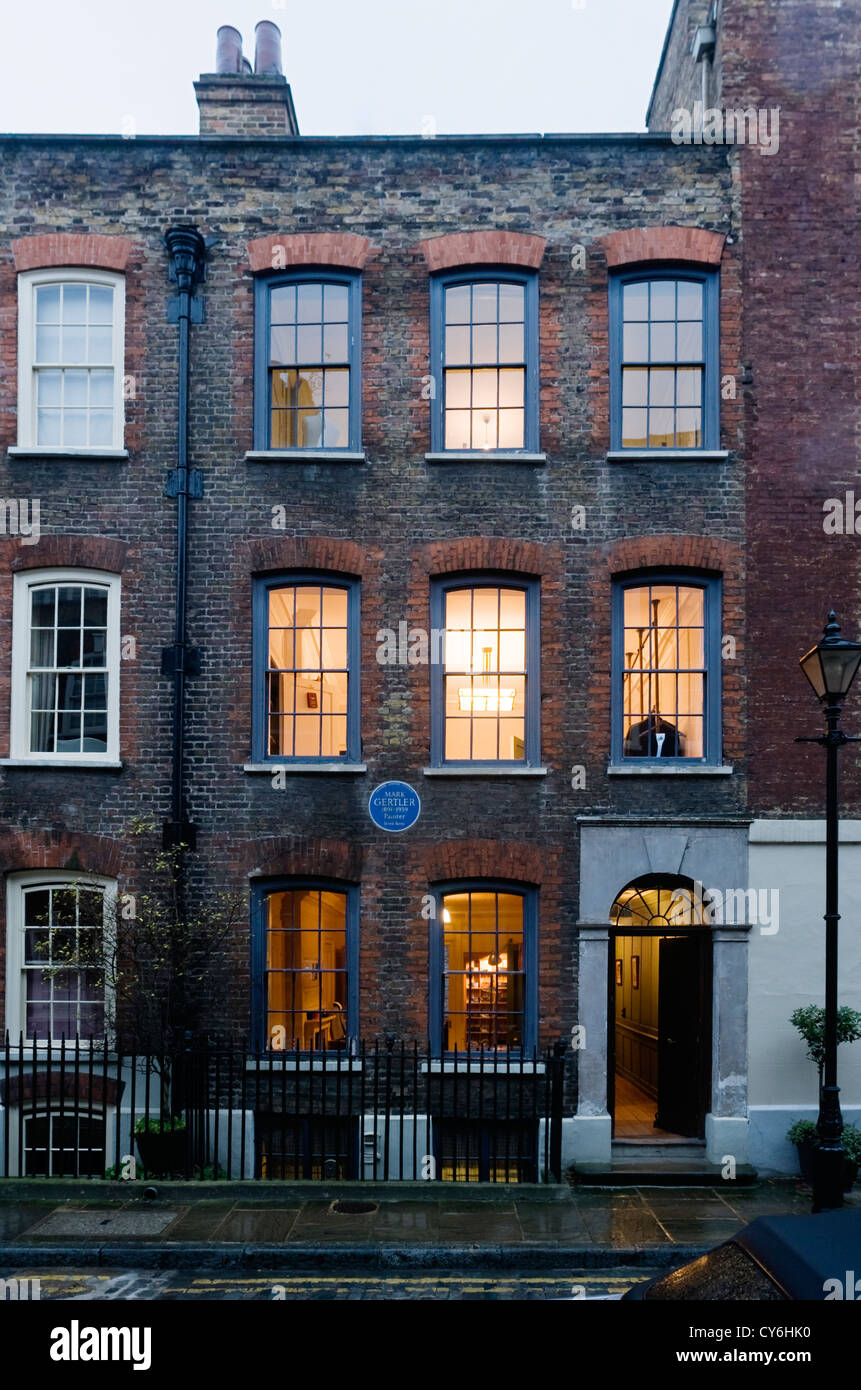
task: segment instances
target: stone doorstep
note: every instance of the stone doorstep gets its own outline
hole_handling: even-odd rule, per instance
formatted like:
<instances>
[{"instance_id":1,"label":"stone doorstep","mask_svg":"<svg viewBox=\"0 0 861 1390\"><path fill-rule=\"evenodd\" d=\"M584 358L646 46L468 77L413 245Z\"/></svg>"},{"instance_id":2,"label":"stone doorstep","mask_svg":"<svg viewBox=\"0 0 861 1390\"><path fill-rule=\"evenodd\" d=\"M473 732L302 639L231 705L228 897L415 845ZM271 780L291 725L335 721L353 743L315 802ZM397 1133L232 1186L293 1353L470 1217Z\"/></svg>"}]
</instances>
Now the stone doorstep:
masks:
<instances>
[{"instance_id":1,"label":"stone doorstep","mask_svg":"<svg viewBox=\"0 0 861 1390\"><path fill-rule=\"evenodd\" d=\"M627 1157L612 1160L611 1164L576 1164L569 1172L569 1179L575 1190L584 1187L603 1188L623 1186L646 1187L696 1187L722 1190L754 1186L759 1178L756 1170L748 1165L738 1165L734 1178L723 1178L722 1167L704 1162L662 1159L659 1167L645 1159L641 1161L632 1160Z\"/></svg>"}]
</instances>

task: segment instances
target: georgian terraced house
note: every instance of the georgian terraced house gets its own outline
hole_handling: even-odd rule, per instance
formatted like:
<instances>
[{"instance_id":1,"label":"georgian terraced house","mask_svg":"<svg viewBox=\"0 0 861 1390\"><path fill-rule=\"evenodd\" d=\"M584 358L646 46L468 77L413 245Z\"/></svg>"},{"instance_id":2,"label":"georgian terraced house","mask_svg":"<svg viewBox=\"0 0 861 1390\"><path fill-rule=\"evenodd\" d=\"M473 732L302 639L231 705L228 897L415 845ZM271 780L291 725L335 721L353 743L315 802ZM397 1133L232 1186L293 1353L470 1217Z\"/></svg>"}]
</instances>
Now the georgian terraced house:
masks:
<instances>
[{"instance_id":1,"label":"georgian terraced house","mask_svg":"<svg viewBox=\"0 0 861 1390\"><path fill-rule=\"evenodd\" d=\"M819 725L797 663L834 604L849 637L861 628L857 538L825 530L822 511L857 479L859 428L857 0L675 0L644 134L326 138L300 135L275 25L258 25L254 70L234 29L219 30L217 70L198 79L199 136L6 135L0 142L0 438L6 529L0 541L0 848L4 878L1 991L10 1044L44 1041L28 1076L6 1077L0 1120L5 1172L75 1172L81 1150L106 1161L130 1088L87 1080L86 1043L104 1031L103 985L89 964L46 972L53 940L99 940L106 894L141 892L133 819L150 815L156 842L194 844L191 898L227 888L244 902L229 948L229 977L206 995L206 1027L259 1057L286 1039L295 1076L349 1063L338 1173L355 1176L380 1142L361 1073L375 1038L423 1050L386 1171L404 1174L403 1133L454 1176L465 1151L488 1155L471 1176L538 1178L546 1169L540 1108L517 1112L516 1161L506 1161L510 1098L485 1125L435 1102L427 1077L499 1078L499 1062L538 1089L557 1045L561 1163L614 1171L636 1150L641 1164L749 1165L764 1173L794 1170L788 1122L816 1110L816 1076L788 1014L823 997L824 830L821 751L792 741ZM861 998L861 788L851 752L843 783L841 1003ZM259 1087L227 1103L256 1173L277 1173L279 1153ZM69 1127L55 1089L34 1079L61 1038L80 1035L73 1082L88 1111ZM394 780L418 792L421 814L407 830L390 834L368 815L372 791ZM861 1057L840 1050L845 1117L861 1110ZM306 1153L325 1161L308 1092L303 1093Z\"/></svg>"}]
</instances>

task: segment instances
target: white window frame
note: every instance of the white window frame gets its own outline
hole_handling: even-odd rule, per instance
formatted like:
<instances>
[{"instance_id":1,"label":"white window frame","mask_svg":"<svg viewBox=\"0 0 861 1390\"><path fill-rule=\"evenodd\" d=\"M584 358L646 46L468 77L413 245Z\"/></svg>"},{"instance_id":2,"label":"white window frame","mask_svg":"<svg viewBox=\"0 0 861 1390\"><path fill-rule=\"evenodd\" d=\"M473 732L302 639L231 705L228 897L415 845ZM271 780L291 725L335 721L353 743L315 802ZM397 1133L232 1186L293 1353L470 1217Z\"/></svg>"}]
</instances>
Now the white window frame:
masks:
<instances>
[{"instance_id":1,"label":"white window frame","mask_svg":"<svg viewBox=\"0 0 861 1390\"><path fill-rule=\"evenodd\" d=\"M10 874L7 879L6 900L7 937L6 942L6 1025L11 1047L16 1048L26 1021L26 983L24 965L24 894L29 889L49 886L102 888L104 894L105 916L105 939L107 950L111 950L111 928L118 890L116 880L96 874L76 873L60 870L34 870ZM55 1051L59 1056L61 1040L52 1038L49 1044L47 1039L39 1041L39 1054ZM113 1002L113 997L107 980L105 990L105 1017L109 1018ZM67 1039L65 1049L66 1059L74 1059L75 1042ZM78 1047L81 1054L90 1053L90 1041L82 1038ZM25 1046L32 1045L32 1040L24 1033ZM110 1040L110 1031L106 1021L105 1034Z\"/></svg>"},{"instance_id":2,"label":"white window frame","mask_svg":"<svg viewBox=\"0 0 861 1390\"><path fill-rule=\"evenodd\" d=\"M22 571L14 575L10 758L37 764L66 765L116 766L119 760L119 720L121 579L119 575L97 570L66 568ZM108 589L106 664L108 675L107 730L107 749L105 753L90 751L67 753L30 752L30 737L29 685L28 681L30 634L30 593L33 588L52 584L97 584Z\"/></svg>"},{"instance_id":3,"label":"white window frame","mask_svg":"<svg viewBox=\"0 0 861 1390\"><path fill-rule=\"evenodd\" d=\"M47 454L98 454L114 453L124 447L124 408L125 278L123 274L95 269L58 267L18 273L18 447L43 450ZM35 373L35 318L36 290L46 284L79 283L113 287L114 291L113 357L114 383L113 416L114 430L110 445L67 446L61 445L37 445Z\"/></svg>"}]
</instances>

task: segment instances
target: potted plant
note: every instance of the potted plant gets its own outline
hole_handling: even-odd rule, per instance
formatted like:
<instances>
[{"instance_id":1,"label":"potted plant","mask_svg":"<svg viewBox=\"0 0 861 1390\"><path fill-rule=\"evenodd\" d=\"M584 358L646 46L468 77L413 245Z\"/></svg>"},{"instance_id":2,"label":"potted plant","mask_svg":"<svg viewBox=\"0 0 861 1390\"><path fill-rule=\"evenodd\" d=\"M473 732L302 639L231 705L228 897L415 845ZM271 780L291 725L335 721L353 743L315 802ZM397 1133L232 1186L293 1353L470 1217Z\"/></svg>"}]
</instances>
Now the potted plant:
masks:
<instances>
[{"instance_id":1,"label":"potted plant","mask_svg":"<svg viewBox=\"0 0 861 1390\"><path fill-rule=\"evenodd\" d=\"M166 1116L162 1118L141 1117L135 1124L136 1142L142 1165L147 1175L168 1176L173 1175L184 1176L187 1168L187 1135L185 1119L178 1116Z\"/></svg>"},{"instance_id":2,"label":"potted plant","mask_svg":"<svg viewBox=\"0 0 861 1390\"><path fill-rule=\"evenodd\" d=\"M825 1009L817 1005L809 1005L795 1010L789 1019L807 1045L807 1055L817 1065L820 1095L822 1090L825 1055ZM798 1148L801 1176L805 1182L813 1183L813 1154L820 1141L816 1124L809 1120L797 1120L786 1135ZM842 1005L837 1012L837 1045L861 1039L861 1012ZM847 1154L847 1165L855 1164L849 1186L854 1182L861 1155L854 1136L860 1134L854 1125L845 1125L843 1139Z\"/></svg>"},{"instance_id":3,"label":"potted plant","mask_svg":"<svg viewBox=\"0 0 861 1390\"><path fill-rule=\"evenodd\" d=\"M812 1120L800 1119L795 1121L787 1132L787 1137L798 1149L800 1170L802 1178L805 1182L812 1185L813 1179L814 1154L819 1145L819 1136L816 1124ZM845 1161L844 1192L850 1192L856 1180L861 1159L861 1130L852 1123L844 1125L842 1140L846 1156Z\"/></svg>"}]
</instances>

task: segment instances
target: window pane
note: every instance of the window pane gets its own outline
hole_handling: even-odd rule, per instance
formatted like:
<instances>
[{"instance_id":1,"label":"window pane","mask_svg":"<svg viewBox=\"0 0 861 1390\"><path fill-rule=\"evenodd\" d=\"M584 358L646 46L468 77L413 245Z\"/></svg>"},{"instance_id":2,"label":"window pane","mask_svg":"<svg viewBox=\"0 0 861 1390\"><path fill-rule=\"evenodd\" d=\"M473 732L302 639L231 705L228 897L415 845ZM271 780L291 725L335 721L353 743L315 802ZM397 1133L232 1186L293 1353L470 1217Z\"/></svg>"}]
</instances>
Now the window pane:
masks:
<instances>
[{"instance_id":1,"label":"window pane","mask_svg":"<svg viewBox=\"0 0 861 1390\"><path fill-rule=\"evenodd\" d=\"M58 327L47 325L38 325L36 331L36 362L54 363L60 361L60 331Z\"/></svg>"},{"instance_id":2,"label":"window pane","mask_svg":"<svg viewBox=\"0 0 861 1390\"><path fill-rule=\"evenodd\" d=\"M499 413L498 447L515 449L524 447L525 439L525 412L521 409L503 409Z\"/></svg>"},{"instance_id":3,"label":"window pane","mask_svg":"<svg viewBox=\"0 0 861 1390\"><path fill-rule=\"evenodd\" d=\"M347 407L349 403L349 386L350 374L348 368L327 369L325 373L325 407Z\"/></svg>"},{"instance_id":4,"label":"window pane","mask_svg":"<svg viewBox=\"0 0 861 1390\"><path fill-rule=\"evenodd\" d=\"M650 281L650 317L652 321L659 320L673 320L676 316L676 282L671 280Z\"/></svg>"},{"instance_id":5,"label":"window pane","mask_svg":"<svg viewBox=\"0 0 861 1390\"><path fill-rule=\"evenodd\" d=\"M445 354L447 363L467 363L471 360L470 355L470 331L467 327L446 327L446 339Z\"/></svg>"},{"instance_id":6,"label":"window pane","mask_svg":"<svg viewBox=\"0 0 861 1390\"><path fill-rule=\"evenodd\" d=\"M681 320L699 319L703 318L703 292L701 283L681 280L678 283L678 315Z\"/></svg>"},{"instance_id":7,"label":"window pane","mask_svg":"<svg viewBox=\"0 0 861 1390\"><path fill-rule=\"evenodd\" d=\"M649 403L653 406L674 406L675 372L672 368L658 368L652 370L649 375Z\"/></svg>"},{"instance_id":8,"label":"window pane","mask_svg":"<svg viewBox=\"0 0 861 1390\"><path fill-rule=\"evenodd\" d=\"M643 406L647 405L648 373L646 369L628 368L623 371L622 379L623 391L623 405L632 407L637 406Z\"/></svg>"},{"instance_id":9,"label":"window pane","mask_svg":"<svg viewBox=\"0 0 861 1390\"><path fill-rule=\"evenodd\" d=\"M87 444L87 414L85 410L64 410L63 417L63 432L62 441L64 445L79 447Z\"/></svg>"},{"instance_id":10,"label":"window pane","mask_svg":"<svg viewBox=\"0 0 861 1390\"><path fill-rule=\"evenodd\" d=\"M89 415L90 437L89 444L102 446L111 444L113 435L113 412L109 410L92 410Z\"/></svg>"},{"instance_id":11,"label":"window pane","mask_svg":"<svg viewBox=\"0 0 861 1390\"><path fill-rule=\"evenodd\" d=\"M296 285L274 287L270 292L270 320L272 324L294 324L296 319Z\"/></svg>"},{"instance_id":12,"label":"window pane","mask_svg":"<svg viewBox=\"0 0 861 1390\"><path fill-rule=\"evenodd\" d=\"M503 283L499 287L499 319L503 323L523 321L525 317L524 300L524 287L520 285L507 284Z\"/></svg>"},{"instance_id":13,"label":"window pane","mask_svg":"<svg viewBox=\"0 0 861 1390\"><path fill-rule=\"evenodd\" d=\"M451 409L458 408L468 409L470 402L470 389L471 373L468 371L448 370L445 376L445 399L446 407Z\"/></svg>"},{"instance_id":14,"label":"window pane","mask_svg":"<svg viewBox=\"0 0 861 1390\"><path fill-rule=\"evenodd\" d=\"M348 330L346 324L327 324L324 330L324 347L323 356L325 362L347 362L349 358L348 339Z\"/></svg>"},{"instance_id":15,"label":"window pane","mask_svg":"<svg viewBox=\"0 0 861 1390\"><path fill-rule=\"evenodd\" d=\"M514 370L510 369L499 371L499 404L504 407L523 407L524 401L525 373L522 369Z\"/></svg>"},{"instance_id":16,"label":"window pane","mask_svg":"<svg viewBox=\"0 0 861 1390\"><path fill-rule=\"evenodd\" d=\"M324 287L324 315L326 323L346 323L349 315L349 291L346 285L327 283Z\"/></svg>"},{"instance_id":17,"label":"window pane","mask_svg":"<svg viewBox=\"0 0 861 1390\"><path fill-rule=\"evenodd\" d=\"M60 320L60 303L61 287L57 285L39 287L36 292L36 318L38 324L58 324Z\"/></svg>"},{"instance_id":18,"label":"window pane","mask_svg":"<svg viewBox=\"0 0 861 1390\"><path fill-rule=\"evenodd\" d=\"M652 323L650 330L650 361L674 361L676 356L675 347L675 324Z\"/></svg>"},{"instance_id":19,"label":"window pane","mask_svg":"<svg viewBox=\"0 0 861 1390\"><path fill-rule=\"evenodd\" d=\"M450 286L445 291L445 320L447 324L467 324L470 319L470 290L468 285Z\"/></svg>"},{"instance_id":20,"label":"window pane","mask_svg":"<svg viewBox=\"0 0 861 1390\"><path fill-rule=\"evenodd\" d=\"M297 359L300 364L319 364L322 359L322 328L317 324L309 325L300 323L297 329Z\"/></svg>"},{"instance_id":21,"label":"window pane","mask_svg":"<svg viewBox=\"0 0 861 1390\"><path fill-rule=\"evenodd\" d=\"M37 443L46 446L58 446L61 441L61 416L59 410L47 410L39 408L37 412Z\"/></svg>"},{"instance_id":22,"label":"window pane","mask_svg":"<svg viewBox=\"0 0 861 1390\"><path fill-rule=\"evenodd\" d=\"M99 286L90 286L89 307L89 324L111 325L113 321L113 308L114 292L111 287Z\"/></svg>"},{"instance_id":23,"label":"window pane","mask_svg":"<svg viewBox=\"0 0 861 1390\"><path fill-rule=\"evenodd\" d=\"M297 446L301 448L317 448L322 446L322 416L320 410L299 410L297 414Z\"/></svg>"},{"instance_id":24,"label":"window pane","mask_svg":"<svg viewBox=\"0 0 861 1390\"><path fill-rule=\"evenodd\" d=\"M323 442L324 447L339 448L346 448L349 442L349 412L344 409L336 409L332 410L326 410L324 419Z\"/></svg>"},{"instance_id":25,"label":"window pane","mask_svg":"<svg viewBox=\"0 0 861 1390\"><path fill-rule=\"evenodd\" d=\"M297 379L298 403L300 407L323 406L323 372L305 369L298 372Z\"/></svg>"},{"instance_id":26,"label":"window pane","mask_svg":"<svg viewBox=\"0 0 861 1390\"><path fill-rule=\"evenodd\" d=\"M445 410L445 449L469 449L471 445L471 415L469 411Z\"/></svg>"},{"instance_id":27,"label":"window pane","mask_svg":"<svg viewBox=\"0 0 861 1390\"><path fill-rule=\"evenodd\" d=\"M702 375L701 370L679 369L676 374L676 398L678 406L700 406L701 397Z\"/></svg>"},{"instance_id":28,"label":"window pane","mask_svg":"<svg viewBox=\"0 0 861 1390\"><path fill-rule=\"evenodd\" d=\"M494 363L498 361L497 350L497 328L495 324L479 324L472 329L472 361L476 363Z\"/></svg>"},{"instance_id":29,"label":"window pane","mask_svg":"<svg viewBox=\"0 0 861 1390\"><path fill-rule=\"evenodd\" d=\"M97 326L91 326L88 331L88 361L92 363L107 364L112 361L112 331L109 327Z\"/></svg>"},{"instance_id":30,"label":"window pane","mask_svg":"<svg viewBox=\"0 0 861 1390\"><path fill-rule=\"evenodd\" d=\"M702 331L702 324L698 322L680 322L678 326L678 360L683 361L702 360L703 354Z\"/></svg>"},{"instance_id":31,"label":"window pane","mask_svg":"<svg viewBox=\"0 0 861 1390\"><path fill-rule=\"evenodd\" d=\"M270 335L270 362L276 364L292 364L296 362L295 330L292 326L282 327L273 326Z\"/></svg>"},{"instance_id":32,"label":"window pane","mask_svg":"<svg viewBox=\"0 0 861 1390\"><path fill-rule=\"evenodd\" d=\"M645 324L625 323L623 330L623 356L625 361L648 361L648 328Z\"/></svg>"},{"instance_id":33,"label":"window pane","mask_svg":"<svg viewBox=\"0 0 861 1390\"><path fill-rule=\"evenodd\" d=\"M650 409L649 416L649 448L673 447L674 442L674 412L670 409Z\"/></svg>"},{"instance_id":34,"label":"window pane","mask_svg":"<svg viewBox=\"0 0 861 1390\"><path fill-rule=\"evenodd\" d=\"M337 588L322 588L322 614L323 624L327 627L346 626L348 611L348 594L346 590Z\"/></svg>"},{"instance_id":35,"label":"window pane","mask_svg":"<svg viewBox=\"0 0 861 1390\"><path fill-rule=\"evenodd\" d=\"M497 310L498 288L497 283L485 282L476 282L473 287L472 317L474 323L496 323L498 316Z\"/></svg>"},{"instance_id":36,"label":"window pane","mask_svg":"<svg viewBox=\"0 0 861 1390\"><path fill-rule=\"evenodd\" d=\"M37 385L38 404L43 407L48 406L57 406L61 405L62 389L62 373L58 371L43 371L38 373L36 377Z\"/></svg>"},{"instance_id":37,"label":"window pane","mask_svg":"<svg viewBox=\"0 0 861 1390\"><path fill-rule=\"evenodd\" d=\"M322 285L318 283L300 283L297 287L297 320L299 324L322 323Z\"/></svg>"},{"instance_id":38,"label":"window pane","mask_svg":"<svg viewBox=\"0 0 861 1390\"><path fill-rule=\"evenodd\" d=\"M84 363L87 359L87 329L81 325L69 325L64 323L61 334L61 349L62 361L66 363Z\"/></svg>"},{"instance_id":39,"label":"window pane","mask_svg":"<svg viewBox=\"0 0 861 1390\"><path fill-rule=\"evenodd\" d=\"M625 321L645 321L648 317L648 282L642 281L623 285L623 317Z\"/></svg>"},{"instance_id":40,"label":"window pane","mask_svg":"<svg viewBox=\"0 0 861 1390\"><path fill-rule=\"evenodd\" d=\"M497 403L498 375L496 370L477 370L472 373L472 403L474 407L496 407Z\"/></svg>"},{"instance_id":41,"label":"window pane","mask_svg":"<svg viewBox=\"0 0 861 1390\"><path fill-rule=\"evenodd\" d=\"M624 408L622 412L623 419L622 424L623 437L622 441L624 446L644 447L646 443L646 421L647 413L645 409L634 409Z\"/></svg>"},{"instance_id":42,"label":"window pane","mask_svg":"<svg viewBox=\"0 0 861 1390\"><path fill-rule=\"evenodd\" d=\"M524 346L524 328L522 324L502 324L499 331L499 362L523 362L525 353Z\"/></svg>"}]
</instances>

